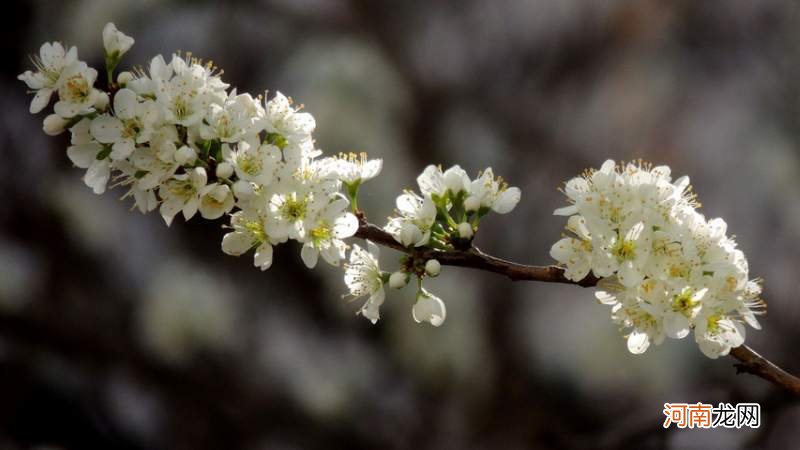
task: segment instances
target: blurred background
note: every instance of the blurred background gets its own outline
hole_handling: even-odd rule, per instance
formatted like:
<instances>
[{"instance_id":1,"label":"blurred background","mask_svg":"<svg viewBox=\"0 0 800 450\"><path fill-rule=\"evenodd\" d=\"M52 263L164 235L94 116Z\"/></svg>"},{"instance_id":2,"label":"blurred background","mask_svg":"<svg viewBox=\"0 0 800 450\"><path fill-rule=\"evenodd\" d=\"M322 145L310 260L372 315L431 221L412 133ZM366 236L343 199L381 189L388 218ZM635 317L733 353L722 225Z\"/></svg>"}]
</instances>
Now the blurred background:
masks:
<instances>
[{"instance_id":1,"label":"blurred background","mask_svg":"<svg viewBox=\"0 0 800 450\"><path fill-rule=\"evenodd\" d=\"M509 0L495 1L263 0L259 2L43 0L14 3L2 13L0 116L0 449L291 449L756 448L797 448L800 404L756 377L735 374L732 357L714 361L704 358L691 339L667 342L639 357L629 354L606 309L578 287L511 282L498 276L450 267L428 286L447 302L448 319L439 330L412 322L413 288L390 296L377 326L353 314L359 305L342 302L341 270L321 263L313 272L303 268L297 245L280 246L273 268L263 273L252 267L251 257L233 258L220 253L221 223L196 220L166 228L158 214L131 213L119 190L98 197L85 187L64 153L69 136L47 137L41 131L42 116L29 116L24 84L16 79L43 41L58 40L78 46L81 59L102 67L102 25L111 20L137 42L122 64L144 64L155 54L187 49L225 69L225 80L243 91L279 90L292 96L318 119L317 144L328 153L363 150L386 161L383 176L363 189L362 205L373 222L383 223L397 196L428 163L460 164L472 173L489 166L523 191L523 200L513 214L485 220L476 244L489 253L520 262L543 264L565 221L550 213L565 202L556 189L563 181L604 160L642 158L691 176L707 216L723 216L749 258L752 276L764 277L769 308L762 331L748 330L748 343L791 372L800 373L800 301L800 11L794 1L659 1ZM759 430L662 430L664 402L761 402L763 425ZM385 249L381 263L394 269L394 253Z\"/></svg>"}]
</instances>

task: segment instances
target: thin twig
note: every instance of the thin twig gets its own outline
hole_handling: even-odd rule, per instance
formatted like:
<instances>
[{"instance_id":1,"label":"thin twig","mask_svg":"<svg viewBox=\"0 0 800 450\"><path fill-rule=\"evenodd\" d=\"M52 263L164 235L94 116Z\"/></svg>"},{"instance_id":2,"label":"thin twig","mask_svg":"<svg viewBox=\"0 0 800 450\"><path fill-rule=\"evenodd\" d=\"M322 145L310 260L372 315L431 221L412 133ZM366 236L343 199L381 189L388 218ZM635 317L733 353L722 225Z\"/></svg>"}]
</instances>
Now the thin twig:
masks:
<instances>
[{"instance_id":1,"label":"thin twig","mask_svg":"<svg viewBox=\"0 0 800 450\"><path fill-rule=\"evenodd\" d=\"M443 265L471 268L504 275L513 281L534 281L571 284L587 287L595 286L599 280L591 274L579 281L572 281L565 277L563 268L556 266L536 266L519 264L488 255L473 247L467 250L442 251L426 248L405 247L396 241L394 237L375 225L367 222L363 215L359 214L360 225L356 237L367 239L377 244L394 249L424 260L436 259ZM748 373L766 380L796 395L800 395L800 379L790 374L757 353L746 345L731 349L730 356L740 361L736 366L737 373Z\"/></svg>"}]
</instances>

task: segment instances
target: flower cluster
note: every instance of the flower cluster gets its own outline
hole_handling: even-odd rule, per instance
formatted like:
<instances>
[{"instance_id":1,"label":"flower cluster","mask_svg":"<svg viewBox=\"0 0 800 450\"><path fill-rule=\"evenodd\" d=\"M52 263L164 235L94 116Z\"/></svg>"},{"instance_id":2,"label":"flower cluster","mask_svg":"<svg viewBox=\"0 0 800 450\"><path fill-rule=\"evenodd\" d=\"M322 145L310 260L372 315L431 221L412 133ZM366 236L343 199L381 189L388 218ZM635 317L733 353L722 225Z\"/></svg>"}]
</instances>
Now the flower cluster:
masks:
<instances>
[{"instance_id":1,"label":"flower cluster","mask_svg":"<svg viewBox=\"0 0 800 450\"><path fill-rule=\"evenodd\" d=\"M566 183L564 190L570 205L556 210L555 215L568 216L565 236L552 246L550 255L565 267L565 277L578 282L591 273L600 279L595 297L602 303L612 307L612 320L626 332L628 349L635 354L644 353L651 344L660 344L666 337L681 339L692 333L701 351L710 358L716 358L743 344L745 337L744 323L760 330L755 314L763 313L766 304L760 299L761 288L759 280L749 280L747 260L732 238L726 235L726 223L720 218L708 220L699 212L687 176L672 180L667 166L652 167L641 162L617 165L614 161L606 161L599 170L590 170Z\"/></svg>"},{"instance_id":2,"label":"flower cluster","mask_svg":"<svg viewBox=\"0 0 800 450\"><path fill-rule=\"evenodd\" d=\"M31 114L44 110L55 96L54 113L44 118L43 131L53 136L68 130L72 137L66 153L75 166L86 170L83 180L97 195L116 185L127 190L123 198L133 198L134 207L145 213L158 209L168 227L179 213L186 221L197 215L212 221L227 215L231 220L221 246L224 253L239 256L253 250L254 266L266 271L272 264L273 246L293 239L301 245L300 256L307 267L314 268L320 257L334 267L347 257L346 239L354 236L359 228L357 197L361 184L381 174L382 161L354 153L324 158L312 139L316 120L280 92L269 98L237 92L221 79L221 71L189 54L153 57L148 65L114 75L114 71L135 40L108 23L103 30L106 82L98 88L98 72L78 59L77 48L46 42L32 60L36 69L19 75L34 95L30 108ZM407 192L398 201L401 217L393 218L387 228L404 245L426 246L436 249L468 247L480 219L491 210L508 213L520 199L519 188L509 188L488 169L473 181L457 165L447 171L431 166L418 178L423 197ZM416 275L419 287L412 313L414 320L440 326L446 317L444 303L422 287L422 278L437 276L442 266L434 259L403 256L401 269L392 274L380 270L377 245L368 241L366 250L354 244L344 271L350 298L368 297L358 313L375 323L385 296L384 285L402 289Z\"/></svg>"},{"instance_id":3,"label":"flower cluster","mask_svg":"<svg viewBox=\"0 0 800 450\"><path fill-rule=\"evenodd\" d=\"M320 158L312 136L316 124L313 117L295 107L290 99L278 92L266 102L238 92L220 79L221 71L189 55L155 56L147 68L120 73L114 83L111 73L134 41L109 23L103 31L108 79L108 91L95 87L98 72L79 60L74 46L67 51L60 43L45 43L35 61L36 72L28 71L19 76L35 93L30 112L41 112L56 92L55 113L45 119L44 129L51 135L69 129L72 142L66 153L75 165L87 170L83 181L97 193L103 193L111 180L128 190L124 197L132 197L136 208L145 213L158 208L168 226L179 213L187 220L198 214L209 221L230 213L230 232L223 237L222 251L238 256L254 248L254 264L265 271L272 264L272 246L292 239L302 244L301 256L307 267L314 267L320 257L335 266L347 255L344 239L355 235L359 220L349 210L349 199L341 192L342 182L353 184L376 176L381 170L381 160L342 158Z\"/></svg>"},{"instance_id":4,"label":"flower cluster","mask_svg":"<svg viewBox=\"0 0 800 450\"><path fill-rule=\"evenodd\" d=\"M429 165L417 179L421 195L409 190L398 197L396 203L397 207L396 216L391 218L385 228L400 243L405 246L429 246L442 249L464 248L469 246L482 218L491 211L503 214L512 211L519 201L521 196L520 188L510 187L500 178L495 178L491 168L485 169L475 180L471 180L466 172L457 164L443 172L440 166Z\"/></svg>"},{"instance_id":5,"label":"flower cluster","mask_svg":"<svg viewBox=\"0 0 800 450\"><path fill-rule=\"evenodd\" d=\"M467 173L457 165L443 171L440 166L429 165L417 179L421 195L409 190L398 196L396 215L390 218L384 229L401 245L407 247L426 247L437 250L469 249L480 220L491 211L503 214L510 212L520 200L520 189L509 186L500 179L495 177L491 168L485 169L475 180L471 180ZM438 276L442 265L435 259L420 259L412 255L401 258L401 269L390 275L380 273L373 261L377 258L377 248L368 252L353 252L346 280L358 280L350 290L359 295L371 295L360 312L374 322L379 318L378 308L383 301L383 284L387 282L392 288L401 289L406 286L413 275L417 278L417 293L412 315L416 322L426 322L439 327L446 319L446 308L444 302L423 287L423 278Z\"/></svg>"}]
</instances>

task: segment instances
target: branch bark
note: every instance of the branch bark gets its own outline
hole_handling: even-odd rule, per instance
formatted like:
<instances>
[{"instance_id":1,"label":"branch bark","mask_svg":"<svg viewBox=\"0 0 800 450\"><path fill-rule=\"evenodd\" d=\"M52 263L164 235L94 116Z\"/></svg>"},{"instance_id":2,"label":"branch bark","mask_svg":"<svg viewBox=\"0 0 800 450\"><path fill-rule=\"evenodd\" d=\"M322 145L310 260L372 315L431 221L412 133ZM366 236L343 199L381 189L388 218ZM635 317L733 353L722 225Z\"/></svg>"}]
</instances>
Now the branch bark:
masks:
<instances>
[{"instance_id":1,"label":"branch bark","mask_svg":"<svg viewBox=\"0 0 800 450\"><path fill-rule=\"evenodd\" d=\"M388 247L424 260L436 259L443 265L462 267L486 271L506 276L513 281L534 281L570 284L586 287L595 286L599 280L591 274L578 282L567 279L562 268L554 265L538 266L519 264L488 255L473 247L467 250L442 251L428 248L417 248L405 247L399 243L389 234L377 226L366 221L363 215L359 214L360 225L356 237L367 239L377 244ZM800 379L790 374L745 345L730 350L730 356L741 362L734 365L739 373L748 373L768 381L796 395L800 395Z\"/></svg>"}]
</instances>

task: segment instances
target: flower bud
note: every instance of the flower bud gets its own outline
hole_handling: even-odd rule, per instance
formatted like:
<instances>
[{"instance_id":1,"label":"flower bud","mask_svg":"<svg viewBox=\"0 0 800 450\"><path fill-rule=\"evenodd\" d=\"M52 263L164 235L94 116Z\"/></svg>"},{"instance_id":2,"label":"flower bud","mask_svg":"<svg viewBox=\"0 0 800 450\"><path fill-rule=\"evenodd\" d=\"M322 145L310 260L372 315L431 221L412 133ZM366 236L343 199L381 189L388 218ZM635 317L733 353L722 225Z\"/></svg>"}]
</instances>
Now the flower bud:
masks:
<instances>
[{"instance_id":1,"label":"flower bud","mask_svg":"<svg viewBox=\"0 0 800 450\"><path fill-rule=\"evenodd\" d=\"M447 170L444 175L444 181L446 188L454 194L458 194L460 192L465 188L463 179L460 174L455 171Z\"/></svg>"},{"instance_id":2,"label":"flower bud","mask_svg":"<svg viewBox=\"0 0 800 450\"><path fill-rule=\"evenodd\" d=\"M117 83L121 86L125 86L131 81L135 78L134 77L132 73L128 71L123 71L118 74L117 79Z\"/></svg>"},{"instance_id":3,"label":"flower bud","mask_svg":"<svg viewBox=\"0 0 800 450\"><path fill-rule=\"evenodd\" d=\"M65 131L66 126L69 121L61 117L56 114L51 114L46 117L43 122L43 129L45 133L51 136L57 135Z\"/></svg>"},{"instance_id":4,"label":"flower bud","mask_svg":"<svg viewBox=\"0 0 800 450\"><path fill-rule=\"evenodd\" d=\"M105 110L109 103L109 98L108 94L102 91L97 90L94 104L94 108L98 110Z\"/></svg>"},{"instance_id":5,"label":"flower bud","mask_svg":"<svg viewBox=\"0 0 800 450\"><path fill-rule=\"evenodd\" d=\"M178 164L183 165L191 164L196 160L197 156L196 152L192 148L188 146L183 146L175 152L175 160Z\"/></svg>"},{"instance_id":6,"label":"flower bud","mask_svg":"<svg viewBox=\"0 0 800 450\"><path fill-rule=\"evenodd\" d=\"M437 277L441 270L441 265L438 260L432 259L426 262L425 267L425 271L428 276L433 277Z\"/></svg>"},{"instance_id":7,"label":"flower bud","mask_svg":"<svg viewBox=\"0 0 800 450\"><path fill-rule=\"evenodd\" d=\"M470 196L465 200L464 204L465 210L469 212L476 211L480 210L481 203L479 199L474 196Z\"/></svg>"},{"instance_id":8,"label":"flower bud","mask_svg":"<svg viewBox=\"0 0 800 450\"><path fill-rule=\"evenodd\" d=\"M408 274L402 271L397 271L392 273L389 279L389 284L390 288L395 289L401 289L407 285L409 278Z\"/></svg>"},{"instance_id":9,"label":"flower bud","mask_svg":"<svg viewBox=\"0 0 800 450\"><path fill-rule=\"evenodd\" d=\"M466 222L462 222L462 223L458 225L458 232L460 237L464 239L471 239L473 236L473 230L472 225Z\"/></svg>"},{"instance_id":10,"label":"flower bud","mask_svg":"<svg viewBox=\"0 0 800 450\"><path fill-rule=\"evenodd\" d=\"M217 165L216 172L216 176L221 179L227 179L231 177L234 171L233 166L229 163L224 161Z\"/></svg>"},{"instance_id":11,"label":"flower bud","mask_svg":"<svg viewBox=\"0 0 800 450\"><path fill-rule=\"evenodd\" d=\"M134 43L134 39L119 31L113 23L107 23L104 28L102 34L105 51L107 56L118 58L128 51Z\"/></svg>"}]
</instances>

